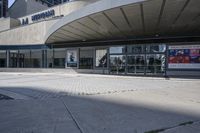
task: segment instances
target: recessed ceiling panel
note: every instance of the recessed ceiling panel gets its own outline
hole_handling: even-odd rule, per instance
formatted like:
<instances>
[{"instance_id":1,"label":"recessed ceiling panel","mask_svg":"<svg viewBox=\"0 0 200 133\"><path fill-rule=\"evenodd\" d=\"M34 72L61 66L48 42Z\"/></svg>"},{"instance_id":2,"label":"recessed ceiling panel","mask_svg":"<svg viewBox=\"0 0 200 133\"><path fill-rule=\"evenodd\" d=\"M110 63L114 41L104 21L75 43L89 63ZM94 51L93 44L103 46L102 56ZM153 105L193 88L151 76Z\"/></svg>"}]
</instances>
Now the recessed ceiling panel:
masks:
<instances>
[{"instance_id":1,"label":"recessed ceiling panel","mask_svg":"<svg viewBox=\"0 0 200 133\"><path fill-rule=\"evenodd\" d=\"M95 30L97 34L99 34L102 38L106 38L111 36L109 33L104 30L102 30L102 28L100 24L94 20L93 21L93 17L92 19L90 16L86 17L78 21L84 24L88 27L91 27L89 28Z\"/></svg>"},{"instance_id":2,"label":"recessed ceiling panel","mask_svg":"<svg viewBox=\"0 0 200 133\"><path fill-rule=\"evenodd\" d=\"M157 35L164 36L200 35L200 0L148 0L146 1L140 2L118 7L100 11L101 12L92 13L82 18L78 18L74 20L60 26L60 29L57 29L52 33L47 42L61 42L80 41L103 40L135 38L136 37L150 36L151 37Z\"/></svg>"},{"instance_id":3,"label":"recessed ceiling panel","mask_svg":"<svg viewBox=\"0 0 200 133\"><path fill-rule=\"evenodd\" d=\"M86 25L85 24L78 21L76 21L72 23L71 22L70 26L74 27L79 30L84 32L89 35L91 39L94 39L99 38L102 36L97 33L97 32Z\"/></svg>"},{"instance_id":4,"label":"recessed ceiling panel","mask_svg":"<svg viewBox=\"0 0 200 133\"><path fill-rule=\"evenodd\" d=\"M67 25L62 28L62 29L72 33L78 36L81 36L83 38L88 39L92 36L91 35L85 32L80 30L81 29L78 29L75 27L68 25Z\"/></svg>"},{"instance_id":5,"label":"recessed ceiling panel","mask_svg":"<svg viewBox=\"0 0 200 133\"><path fill-rule=\"evenodd\" d=\"M193 22L191 21L195 21L197 20L193 20L200 14L200 0L189 0L188 4L186 5L185 6L185 7L181 14L180 15L180 16L177 20L175 24L176 25L180 26L189 25Z\"/></svg>"},{"instance_id":6,"label":"recessed ceiling panel","mask_svg":"<svg viewBox=\"0 0 200 133\"><path fill-rule=\"evenodd\" d=\"M187 0L166 0L166 2L164 8L163 13L161 17L161 20L159 26L159 31L165 30L169 30L170 28L173 24L175 20L181 11L181 10L183 7L186 1Z\"/></svg>"},{"instance_id":7,"label":"recessed ceiling panel","mask_svg":"<svg viewBox=\"0 0 200 133\"><path fill-rule=\"evenodd\" d=\"M112 21L115 26L122 32L127 35L129 35L131 33L132 29L132 28L128 19L127 18L126 14L123 9L124 8L118 8L110 10L109 10L104 13L107 14L107 15Z\"/></svg>"},{"instance_id":8,"label":"recessed ceiling panel","mask_svg":"<svg viewBox=\"0 0 200 133\"><path fill-rule=\"evenodd\" d=\"M140 5L138 4L133 4L135 5L131 5L123 7L123 9L128 19L133 30L136 35L142 34L143 30L142 22L142 18L141 14Z\"/></svg>"},{"instance_id":9,"label":"recessed ceiling panel","mask_svg":"<svg viewBox=\"0 0 200 133\"><path fill-rule=\"evenodd\" d=\"M160 16L159 16L162 10L161 10L162 8L163 0L153 0L145 2L143 4L144 19L145 27L145 31L147 34L150 33L155 33L159 19Z\"/></svg>"},{"instance_id":10,"label":"recessed ceiling panel","mask_svg":"<svg viewBox=\"0 0 200 133\"><path fill-rule=\"evenodd\" d=\"M93 19L99 23L101 25L102 29L103 30L111 34L113 36L111 37L116 36L120 36L120 37L124 36L117 27L115 27L110 19L111 19L108 15L103 12L99 13L96 14L92 15L91 14L92 19Z\"/></svg>"}]
</instances>

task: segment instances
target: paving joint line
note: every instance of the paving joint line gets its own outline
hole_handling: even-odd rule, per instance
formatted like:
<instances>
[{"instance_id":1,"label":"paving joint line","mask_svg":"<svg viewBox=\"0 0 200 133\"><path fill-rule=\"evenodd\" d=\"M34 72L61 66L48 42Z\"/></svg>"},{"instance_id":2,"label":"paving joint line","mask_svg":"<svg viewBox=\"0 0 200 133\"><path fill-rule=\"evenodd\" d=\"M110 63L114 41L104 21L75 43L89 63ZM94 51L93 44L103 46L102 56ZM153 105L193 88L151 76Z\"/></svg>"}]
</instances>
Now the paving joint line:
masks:
<instances>
[{"instance_id":1,"label":"paving joint line","mask_svg":"<svg viewBox=\"0 0 200 133\"><path fill-rule=\"evenodd\" d=\"M83 130L78 122L75 117L71 112L69 109L69 108L62 99L60 99L63 104L65 107L67 111L71 117L79 131L81 132L79 133L84 133Z\"/></svg>"},{"instance_id":2,"label":"paving joint line","mask_svg":"<svg viewBox=\"0 0 200 133\"><path fill-rule=\"evenodd\" d=\"M189 121L177 124L177 125L169 127L158 129L144 132L147 133L161 133L165 131L166 131L180 127L182 127L188 125L192 125L196 123L200 122L200 120L195 120L197 121Z\"/></svg>"}]
</instances>

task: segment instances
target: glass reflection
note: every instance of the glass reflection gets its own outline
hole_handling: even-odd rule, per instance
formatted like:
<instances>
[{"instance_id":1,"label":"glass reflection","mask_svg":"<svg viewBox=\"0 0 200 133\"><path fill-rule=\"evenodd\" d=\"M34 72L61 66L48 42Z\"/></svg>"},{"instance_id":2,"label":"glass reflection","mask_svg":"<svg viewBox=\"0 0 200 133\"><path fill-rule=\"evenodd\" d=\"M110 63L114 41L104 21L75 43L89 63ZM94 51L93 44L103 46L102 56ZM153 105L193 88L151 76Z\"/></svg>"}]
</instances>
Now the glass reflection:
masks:
<instances>
[{"instance_id":1,"label":"glass reflection","mask_svg":"<svg viewBox=\"0 0 200 133\"><path fill-rule=\"evenodd\" d=\"M125 64L126 60L124 55L111 55L110 58L110 65L111 73L117 73L117 74L121 73L125 73Z\"/></svg>"},{"instance_id":2,"label":"glass reflection","mask_svg":"<svg viewBox=\"0 0 200 133\"><path fill-rule=\"evenodd\" d=\"M81 69L93 69L93 63L94 49L90 48L86 49L88 48L84 49L85 48L81 49L80 48L80 52L79 67Z\"/></svg>"},{"instance_id":3,"label":"glass reflection","mask_svg":"<svg viewBox=\"0 0 200 133\"><path fill-rule=\"evenodd\" d=\"M0 50L0 67L6 67L6 51Z\"/></svg>"},{"instance_id":4,"label":"glass reflection","mask_svg":"<svg viewBox=\"0 0 200 133\"><path fill-rule=\"evenodd\" d=\"M53 58L54 54L53 53L53 49L47 49L47 68L52 68L53 66Z\"/></svg>"},{"instance_id":5,"label":"glass reflection","mask_svg":"<svg viewBox=\"0 0 200 133\"><path fill-rule=\"evenodd\" d=\"M31 57L32 67L35 68L42 68L42 50L31 50Z\"/></svg>"},{"instance_id":6,"label":"glass reflection","mask_svg":"<svg viewBox=\"0 0 200 133\"><path fill-rule=\"evenodd\" d=\"M109 51L111 55L112 54L118 54L125 53L125 47L110 47Z\"/></svg>"},{"instance_id":7,"label":"glass reflection","mask_svg":"<svg viewBox=\"0 0 200 133\"><path fill-rule=\"evenodd\" d=\"M53 64L54 68L65 68L65 63L66 53L66 49L54 49L54 57ZM51 65L50 63L49 65Z\"/></svg>"},{"instance_id":8,"label":"glass reflection","mask_svg":"<svg viewBox=\"0 0 200 133\"><path fill-rule=\"evenodd\" d=\"M151 74L164 73L165 63L165 56L161 54L148 54L146 58L147 67L146 72L149 74Z\"/></svg>"},{"instance_id":9,"label":"glass reflection","mask_svg":"<svg viewBox=\"0 0 200 133\"><path fill-rule=\"evenodd\" d=\"M145 56L143 55L137 55L136 58L136 73L144 73L145 68L144 64L145 66Z\"/></svg>"},{"instance_id":10,"label":"glass reflection","mask_svg":"<svg viewBox=\"0 0 200 133\"><path fill-rule=\"evenodd\" d=\"M127 46L127 53L143 53L144 51L144 46L142 45L130 45L132 46Z\"/></svg>"},{"instance_id":11,"label":"glass reflection","mask_svg":"<svg viewBox=\"0 0 200 133\"><path fill-rule=\"evenodd\" d=\"M30 50L21 50L19 51L21 58L19 58L19 67L26 68L31 67L31 63L30 54Z\"/></svg>"},{"instance_id":12,"label":"glass reflection","mask_svg":"<svg viewBox=\"0 0 200 133\"><path fill-rule=\"evenodd\" d=\"M106 67L107 65L107 50L105 49L98 49L100 50L96 50L96 67Z\"/></svg>"},{"instance_id":13,"label":"glass reflection","mask_svg":"<svg viewBox=\"0 0 200 133\"><path fill-rule=\"evenodd\" d=\"M147 45L146 48L147 53L152 53L165 52L166 50L166 45L164 44L153 44L151 45Z\"/></svg>"}]
</instances>

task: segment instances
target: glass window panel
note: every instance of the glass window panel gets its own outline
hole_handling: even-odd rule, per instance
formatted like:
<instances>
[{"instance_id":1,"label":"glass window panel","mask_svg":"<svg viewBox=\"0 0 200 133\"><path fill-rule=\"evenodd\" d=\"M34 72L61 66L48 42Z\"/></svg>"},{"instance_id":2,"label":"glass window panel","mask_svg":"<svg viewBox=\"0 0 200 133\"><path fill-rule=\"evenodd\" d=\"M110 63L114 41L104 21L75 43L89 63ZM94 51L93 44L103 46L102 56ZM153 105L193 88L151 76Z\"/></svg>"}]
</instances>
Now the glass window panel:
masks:
<instances>
[{"instance_id":1,"label":"glass window panel","mask_svg":"<svg viewBox=\"0 0 200 133\"><path fill-rule=\"evenodd\" d=\"M136 73L136 65L135 67L136 63L136 56L130 55L128 56L127 57L127 72L130 73Z\"/></svg>"},{"instance_id":2,"label":"glass window panel","mask_svg":"<svg viewBox=\"0 0 200 133\"><path fill-rule=\"evenodd\" d=\"M137 55L136 58L136 65L144 65L145 64L145 60L144 55Z\"/></svg>"},{"instance_id":3,"label":"glass window panel","mask_svg":"<svg viewBox=\"0 0 200 133\"><path fill-rule=\"evenodd\" d=\"M79 64L79 68L82 69L93 69L93 64L94 60L93 62L94 57L93 59L94 55L94 49L90 48L82 48L84 49L80 49L80 53Z\"/></svg>"},{"instance_id":4,"label":"glass window panel","mask_svg":"<svg viewBox=\"0 0 200 133\"><path fill-rule=\"evenodd\" d=\"M165 55L161 54L148 54L146 58L147 66L146 72L148 73L155 74L160 73L164 73L165 67Z\"/></svg>"},{"instance_id":5,"label":"glass window panel","mask_svg":"<svg viewBox=\"0 0 200 133\"><path fill-rule=\"evenodd\" d=\"M143 55L137 55L136 58L136 64L135 69L135 73L142 74L144 74L145 66L145 56Z\"/></svg>"},{"instance_id":6,"label":"glass window panel","mask_svg":"<svg viewBox=\"0 0 200 133\"><path fill-rule=\"evenodd\" d=\"M9 62L9 66L15 68L13 67L18 67L18 50L11 50L9 54L10 55L9 58L10 56Z\"/></svg>"},{"instance_id":7,"label":"glass window panel","mask_svg":"<svg viewBox=\"0 0 200 133\"><path fill-rule=\"evenodd\" d=\"M20 50L19 53L20 54L19 57L20 57L18 61L19 61L19 67L25 67L26 68L31 67L30 51L31 50Z\"/></svg>"},{"instance_id":8,"label":"glass window panel","mask_svg":"<svg viewBox=\"0 0 200 133\"><path fill-rule=\"evenodd\" d=\"M121 47L110 47L109 50L110 54L116 54L125 53L125 47L123 46Z\"/></svg>"},{"instance_id":9,"label":"glass window panel","mask_svg":"<svg viewBox=\"0 0 200 133\"><path fill-rule=\"evenodd\" d=\"M130 65L135 65L136 64L136 60L135 56L127 56L127 64Z\"/></svg>"},{"instance_id":10,"label":"glass window panel","mask_svg":"<svg viewBox=\"0 0 200 133\"><path fill-rule=\"evenodd\" d=\"M166 50L166 45L164 44L153 44L151 45L147 45L146 47L147 53L152 53L165 52Z\"/></svg>"},{"instance_id":11,"label":"glass window panel","mask_svg":"<svg viewBox=\"0 0 200 133\"><path fill-rule=\"evenodd\" d=\"M98 49L100 50L96 50L96 67L106 67L107 65L107 49Z\"/></svg>"},{"instance_id":12,"label":"glass window panel","mask_svg":"<svg viewBox=\"0 0 200 133\"><path fill-rule=\"evenodd\" d=\"M127 46L127 53L143 53L144 51L144 45L138 45L140 44L137 45L133 45Z\"/></svg>"},{"instance_id":13,"label":"glass window panel","mask_svg":"<svg viewBox=\"0 0 200 133\"><path fill-rule=\"evenodd\" d=\"M66 53L66 49L54 49L54 68L65 68L65 63Z\"/></svg>"},{"instance_id":14,"label":"glass window panel","mask_svg":"<svg viewBox=\"0 0 200 133\"><path fill-rule=\"evenodd\" d=\"M0 50L0 67L6 67L6 51Z\"/></svg>"},{"instance_id":15,"label":"glass window panel","mask_svg":"<svg viewBox=\"0 0 200 133\"><path fill-rule=\"evenodd\" d=\"M52 68L53 66L53 49L47 49L47 68Z\"/></svg>"},{"instance_id":16,"label":"glass window panel","mask_svg":"<svg viewBox=\"0 0 200 133\"><path fill-rule=\"evenodd\" d=\"M42 50L31 50L31 57L32 67L35 68L41 68L42 66Z\"/></svg>"},{"instance_id":17,"label":"glass window panel","mask_svg":"<svg viewBox=\"0 0 200 133\"><path fill-rule=\"evenodd\" d=\"M136 67L138 66L133 66L135 65L131 66L127 66L127 70L128 74L135 74L136 72Z\"/></svg>"},{"instance_id":18,"label":"glass window panel","mask_svg":"<svg viewBox=\"0 0 200 133\"><path fill-rule=\"evenodd\" d=\"M111 73L117 73L117 74L121 73L125 73L125 67L126 57L123 55L110 55L110 69Z\"/></svg>"}]
</instances>

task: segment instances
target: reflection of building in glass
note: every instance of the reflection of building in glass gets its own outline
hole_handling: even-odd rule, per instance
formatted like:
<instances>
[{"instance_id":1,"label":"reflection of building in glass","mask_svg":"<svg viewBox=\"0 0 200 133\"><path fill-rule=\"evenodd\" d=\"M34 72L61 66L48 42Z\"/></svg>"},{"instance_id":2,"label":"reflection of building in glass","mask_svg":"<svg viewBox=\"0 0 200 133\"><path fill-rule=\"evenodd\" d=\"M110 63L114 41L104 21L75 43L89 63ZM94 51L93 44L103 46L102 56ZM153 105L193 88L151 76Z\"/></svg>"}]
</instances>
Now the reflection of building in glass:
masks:
<instances>
[{"instance_id":1,"label":"reflection of building in glass","mask_svg":"<svg viewBox=\"0 0 200 133\"><path fill-rule=\"evenodd\" d=\"M2 17L6 17L7 13L8 5L8 0L0 0L0 19Z\"/></svg>"}]
</instances>

